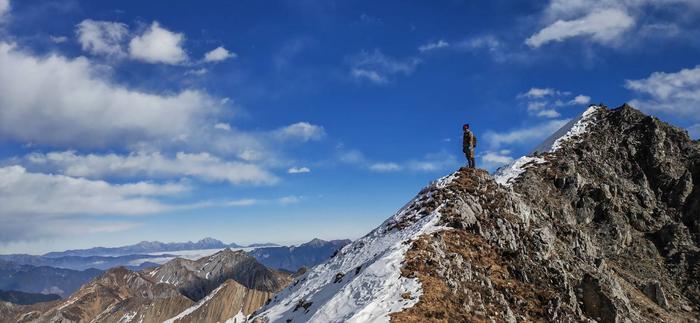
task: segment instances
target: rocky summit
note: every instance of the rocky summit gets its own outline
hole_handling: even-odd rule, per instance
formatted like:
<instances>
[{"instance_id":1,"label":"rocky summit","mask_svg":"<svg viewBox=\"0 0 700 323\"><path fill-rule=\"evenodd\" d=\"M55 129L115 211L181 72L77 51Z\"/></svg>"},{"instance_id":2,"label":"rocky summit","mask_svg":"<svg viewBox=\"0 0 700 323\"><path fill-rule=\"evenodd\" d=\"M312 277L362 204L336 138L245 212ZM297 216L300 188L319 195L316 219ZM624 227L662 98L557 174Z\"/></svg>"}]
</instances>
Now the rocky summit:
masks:
<instances>
[{"instance_id":1,"label":"rocky summit","mask_svg":"<svg viewBox=\"0 0 700 323\"><path fill-rule=\"evenodd\" d=\"M593 106L538 148L535 154L517 160L492 176L485 171L464 168L435 182L421 191L418 196L374 231L348 245L329 261L311 269L278 295L253 318L257 322L356 322L377 321L414 322L519 322L542 321L572 322L694 322L700 319L700 142L690 140L686 132L625 105L616 109Z\"/></svg>"}]
</instances>

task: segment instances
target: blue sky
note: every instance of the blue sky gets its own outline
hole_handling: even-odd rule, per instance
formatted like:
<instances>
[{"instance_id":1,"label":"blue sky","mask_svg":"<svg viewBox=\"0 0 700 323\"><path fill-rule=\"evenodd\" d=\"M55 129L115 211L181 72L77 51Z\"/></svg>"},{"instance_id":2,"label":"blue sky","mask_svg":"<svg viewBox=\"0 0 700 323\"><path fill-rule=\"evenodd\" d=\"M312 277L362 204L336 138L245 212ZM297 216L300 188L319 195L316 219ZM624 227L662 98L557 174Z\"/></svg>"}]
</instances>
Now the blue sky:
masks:
<instances>
[{"instance_id":1,"label":"blue sky","mask_svg":"<svg viewBox=\"0 0 700 323\"><path fill-rule=\"evenodd\" d=\"M130 244L143 240L182 241L211 236L227 242L247 243L258 242L296 243L314 238L356 238L371 230L408 201L423 185L458 168L465 161L461 151L461 123L470 123L479 140L476 165L491 170L529 152L537 143L594 102L617 106L626 102L686 129L694 139L700 137L699 3L690 0L646 1L579 0L471 2L467 1L208 1L34 1L0 0L0 222L0 252L40 253L59 249Z\"/></svg>"}]
</instances>

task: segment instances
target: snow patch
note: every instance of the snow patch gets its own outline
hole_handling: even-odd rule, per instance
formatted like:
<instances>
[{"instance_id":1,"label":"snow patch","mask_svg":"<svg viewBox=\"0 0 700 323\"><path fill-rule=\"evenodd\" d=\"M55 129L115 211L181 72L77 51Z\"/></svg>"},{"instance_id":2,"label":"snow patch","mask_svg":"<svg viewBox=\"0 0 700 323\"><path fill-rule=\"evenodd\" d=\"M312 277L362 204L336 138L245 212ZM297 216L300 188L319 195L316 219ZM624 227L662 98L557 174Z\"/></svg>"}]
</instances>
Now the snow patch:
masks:
<instances>
[{"instance_id":1,"label":"snow patch","mask_svg":"<svg viewBox=\"0 0 700 323\"><path fill-rule=\"evenodd\" d=\"M552 153L560 149L565 142L576 139L581 135L588 131L590 125L595 122L596 114L602 108L599 106L591 106L579 116L572 120L565 125L549 137L534 150L530 156L524 156L503 167L499 168L493 175L496 182L505 186L511 186L514 181L531 166L547 162L543 157L536 156L545 153Z\"/></svg>"},{"instance_id":2,"label":"snow patch","mask_svg":"<svg viewBox=\"0 0 700 323\"><path fill-rule=\"evenodd\" d=\"M239 311L235 316L225 321L225 323L245 323L247 319L247 318L243 313L242 311Z\"/></svg>"},{"instance_id":3,"label":"snow patch","mask_svg":"<svg viewBox=\"0 0 700 323\"><path fill-rule=\"evenodd\" d=\"M134 319L137 314L137 312L133 311L135 312L131 312L124 314L124 315L121 319L120 317L119 323L126 323L130 322Z\"/></svg>"},{"instance_id":4,"label":"snow patch","mask_svg":"<svg viewBox=\"0 0 700 323\"><path fill-rule=\"evenodd\" d=\"M402 277L400 271L411 241L421 235L445 229L438 225L441 205L428 215L420 215L420 209L410 209L413 204L420 203L418 199L428 197L437 189L444 187L457 177L454 173L433 183L417 197L377 228L365 236L342 248L338 255L313 268L289 287L278 294L271 303L263 308L258 316L268 318L270 322L285 322L289 320L304 322L389 322L389 314L403 310L416 304L422 294L421 286L417 279ZM407 293L411 295L411 299L405 299L401 296ZM398 229L397 224L407 225Z\"/></svg>"},{"instance_id":5,"label":"snow patch","mask_svg":"<svg viewBox=\"0 0 700 323\"><path fill-rule=\"evenodd\" d=\"M182 312L180 313L176 316L163 322L164 323L172 323L179 319L181 319L187 316L192 313L198 309L203 305L210 300L223 288L225 284L222 284L218 287L203 299L198 302L194 305L186 309Z\"/></svg>"}]
</instances>

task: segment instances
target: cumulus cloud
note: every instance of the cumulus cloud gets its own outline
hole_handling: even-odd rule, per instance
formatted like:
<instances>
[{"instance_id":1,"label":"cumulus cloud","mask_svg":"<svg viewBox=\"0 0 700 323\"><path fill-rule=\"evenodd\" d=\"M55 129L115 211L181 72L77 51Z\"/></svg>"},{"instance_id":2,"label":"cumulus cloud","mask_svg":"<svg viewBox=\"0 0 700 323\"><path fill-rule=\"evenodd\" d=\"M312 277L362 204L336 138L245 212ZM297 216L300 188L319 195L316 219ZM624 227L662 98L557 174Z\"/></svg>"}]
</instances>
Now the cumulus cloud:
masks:
<instances>
[{"instance_id":1,"label":"cumulus cloud","mask_svg":"<svg viewBox=\"0 0 700 323\"><path fill-rule=\"evenodd\" d=\"M109 143L121 144L148 141L172 141L178 138L186 138L196 129L201 128L214 113L219 110L220 102L203 92L191 90L162 95L133 90L106 80L98 68L85 58L69 59L55 54L40 58L29 55L17 49L15 45L0 42L0 136L26 142L52 145L66 145L76 147L102 146Z\"/></svg>"},{"instance_id":2,"label":"cumulus cloud","mask_svg":"<svg viewBox=\"0 0 700 323\"><path fill-rule=\"evenodd\" d=\"M189 58L182 46L185 40L184 34L170 31L160 26L159 22L153 22L150 27L141 34L131 39L129 43L129 54L134 59L150 63L161 63L174 65L186 62Z\"/></svg>"},{"instance_id":3,"label":"cumulus cloud","mask_svg":"<svg viewBox=\"0 0 700 323\"><path fill-rule=\"evenodd\" d=\"M204 62L217 62L225 60L230 58L234 58L238 56L234 53L229 51L220 45L219 47L206 53L204 57Z\"/></svg>"},{"instance_id":4,"label":"cumulus cloud","mask_svg":"<svg viewBox=\"0 0 700 323\"><path fill-rule=\"evenodd\" d=\"M208 153L199 153L195 154L180 152L173 157L168 157L156 152L148 153L142 152L125 155L110 154L102 155L94 154L80 155L72 151L63 151L65 152L37 153L27 155L26 160L33 166L67 175L67 176L93 178L131 178L142 177L157 178L190 177L208 181L224 181L234 184L255 184L260 185L276 183L278 179L272 174L256 165L241 162L225 161Z\"/></svg>"},{"instance_id":5,"label":"cumulus cloud","mask_svg":"<svg viewBox=\"0 0 700 323\"><path fill-rule=\"evenodd\" d=\"M288 173L291 174L296 174L309 173L311 172L310 168L306 167L293 167L288 169Z\"/></svg>"},{"instance_id":6,"label":"cumulus cloud","mask_svg":"<svg viewBox=\"0 0 700 323\"><path fill-rule=\"evenodd\" d=\"M323 127L311 124L307 122L298 122L281 128L273 132L272 135L276 139L284 141L294 141L305 142L318 140L322 139L325 135L325 131Z\"/></svg>"},{"instance_id":7,"label":"cumulus cloud","mask_svg":"<svg viewBox=\"0 0 700 323\"><path fill-rule=\"evenodd\" d=\"M558 20L530 37L524 42L529 46L535 48L539 47L550 42L560 42L569 38L576 37L588 37L595 42L604 43L608 43L618 38L624 32L631 28L635 22L633 18L623 11L615 9L608 9L593 12L583 17L573 20Z\"/></svg>"},{"instance_id":8,"label":"cumulus cloud","mask_svg":"<svg viewBox=\"0 0 700 323\"><path fill-rule=\"evenodd\" d=\"M386 55L377 49L371 52L363 51L350 59L351 65L350 75L354 78L360 80L365 80L377 84L389 83L391 76L398 75L409 75L413 73L420 62L420 59L412 57L404 59L397 59Z\"/></svg>"},{"instance_id":9,"label":"cumulus cloud","mask_svg":"<svg viewBox=\"0 0 700 323\"><path fill-rule=\"evenodd\" d=\"M425 52L448 47L451 45L449 43L443 40L440 40L436 42L430 42L422 45L417 48L421 52Z\"/></svg>"},{"instance_id":10,"label":"cumulus cloud","mask_svg":"<svg viewBox=\"0 0 700 323\"><path fill-rule=\"evenodd\" d=\"M186 191L188 187L178 184L157 184L142 182L115 185L102 181L97 181L61 175L54 175L28 172L23 166L12 166L0 167L0 207L0 218L3 224L0 228L0 240L5 242L17 240L28 240L40 237L47 233L47 225L84 223L75 219L80 216L113 215L139 215L159 213L171 210L177 207L159 201L159 197L177 195Z\"/></svg>"},{"instance_id":11,"label":"cumulus cloud","mask_svg":"<svg viewBox=\"0 0 700 323\"><path fill-rule=\"evenodd\" d=\"M96 55L103 55L117 57L121 57L126 55L124 49L124 41L128 34L128 26L122 23L106 21L98 21L87 19L76 25L76 34L79 42L83 50Z\"/></svg>"},{"instance_id":12,"label":"cumulus cloud","mask_svg":"<svg viewBox=\"0 0 700 323\"><path fill-rule=\"evenodd\" d=\"M552 120L529 127L521 128L503 132L488 131L484 135L485 140L492 149L497 149L505 145L514 145L531 144L543 140L566 124L570 120L564 119L559 120Z\"/></svg>"},{"instance_id":13,"label":"cumulus cloud","mask_svg":"<svg viewBox=\"0 0 700 323\"><path fill-rule=\"evenodd\" d=\"M626 88L638 94L638 98L631 102L632 105L649 112L659 112L678 117L688 117L694 120L700 120L700 65L690 68L683 69L677 72L668 73L664 72L655 72L643 79L633 80L628 80L624 83Z\"/></svg>"}]
</instances>

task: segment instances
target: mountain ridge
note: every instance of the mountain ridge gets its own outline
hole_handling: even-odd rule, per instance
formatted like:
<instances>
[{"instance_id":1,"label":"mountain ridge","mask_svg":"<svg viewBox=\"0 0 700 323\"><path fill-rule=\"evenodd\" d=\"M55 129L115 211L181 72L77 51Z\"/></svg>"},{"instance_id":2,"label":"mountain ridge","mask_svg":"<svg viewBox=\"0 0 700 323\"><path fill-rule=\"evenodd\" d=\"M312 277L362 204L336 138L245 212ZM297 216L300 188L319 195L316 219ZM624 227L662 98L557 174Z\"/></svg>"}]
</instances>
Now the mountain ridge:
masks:
<instances>
[{"instance_id":1,"label":"mountain ridge","mask_svg":"<svg viewBox=\"0 0 700 323\"><path fill-rule=\"evenodd\" d=\"M627 105L615 109L593 106L577 120L566 126L561 135L536 154L518 160L498 173L495 179L483 170L462 169L429 185L397 213L367 235L346 246L332 259L311 269L278 295L252 318L254 322L280 321L339 322L392 321L400 322L435 321L524 321L679 322L700 320L700 247L700 142L690 140L686 132L643 114Z\"/></svg>"}]
</instances>

